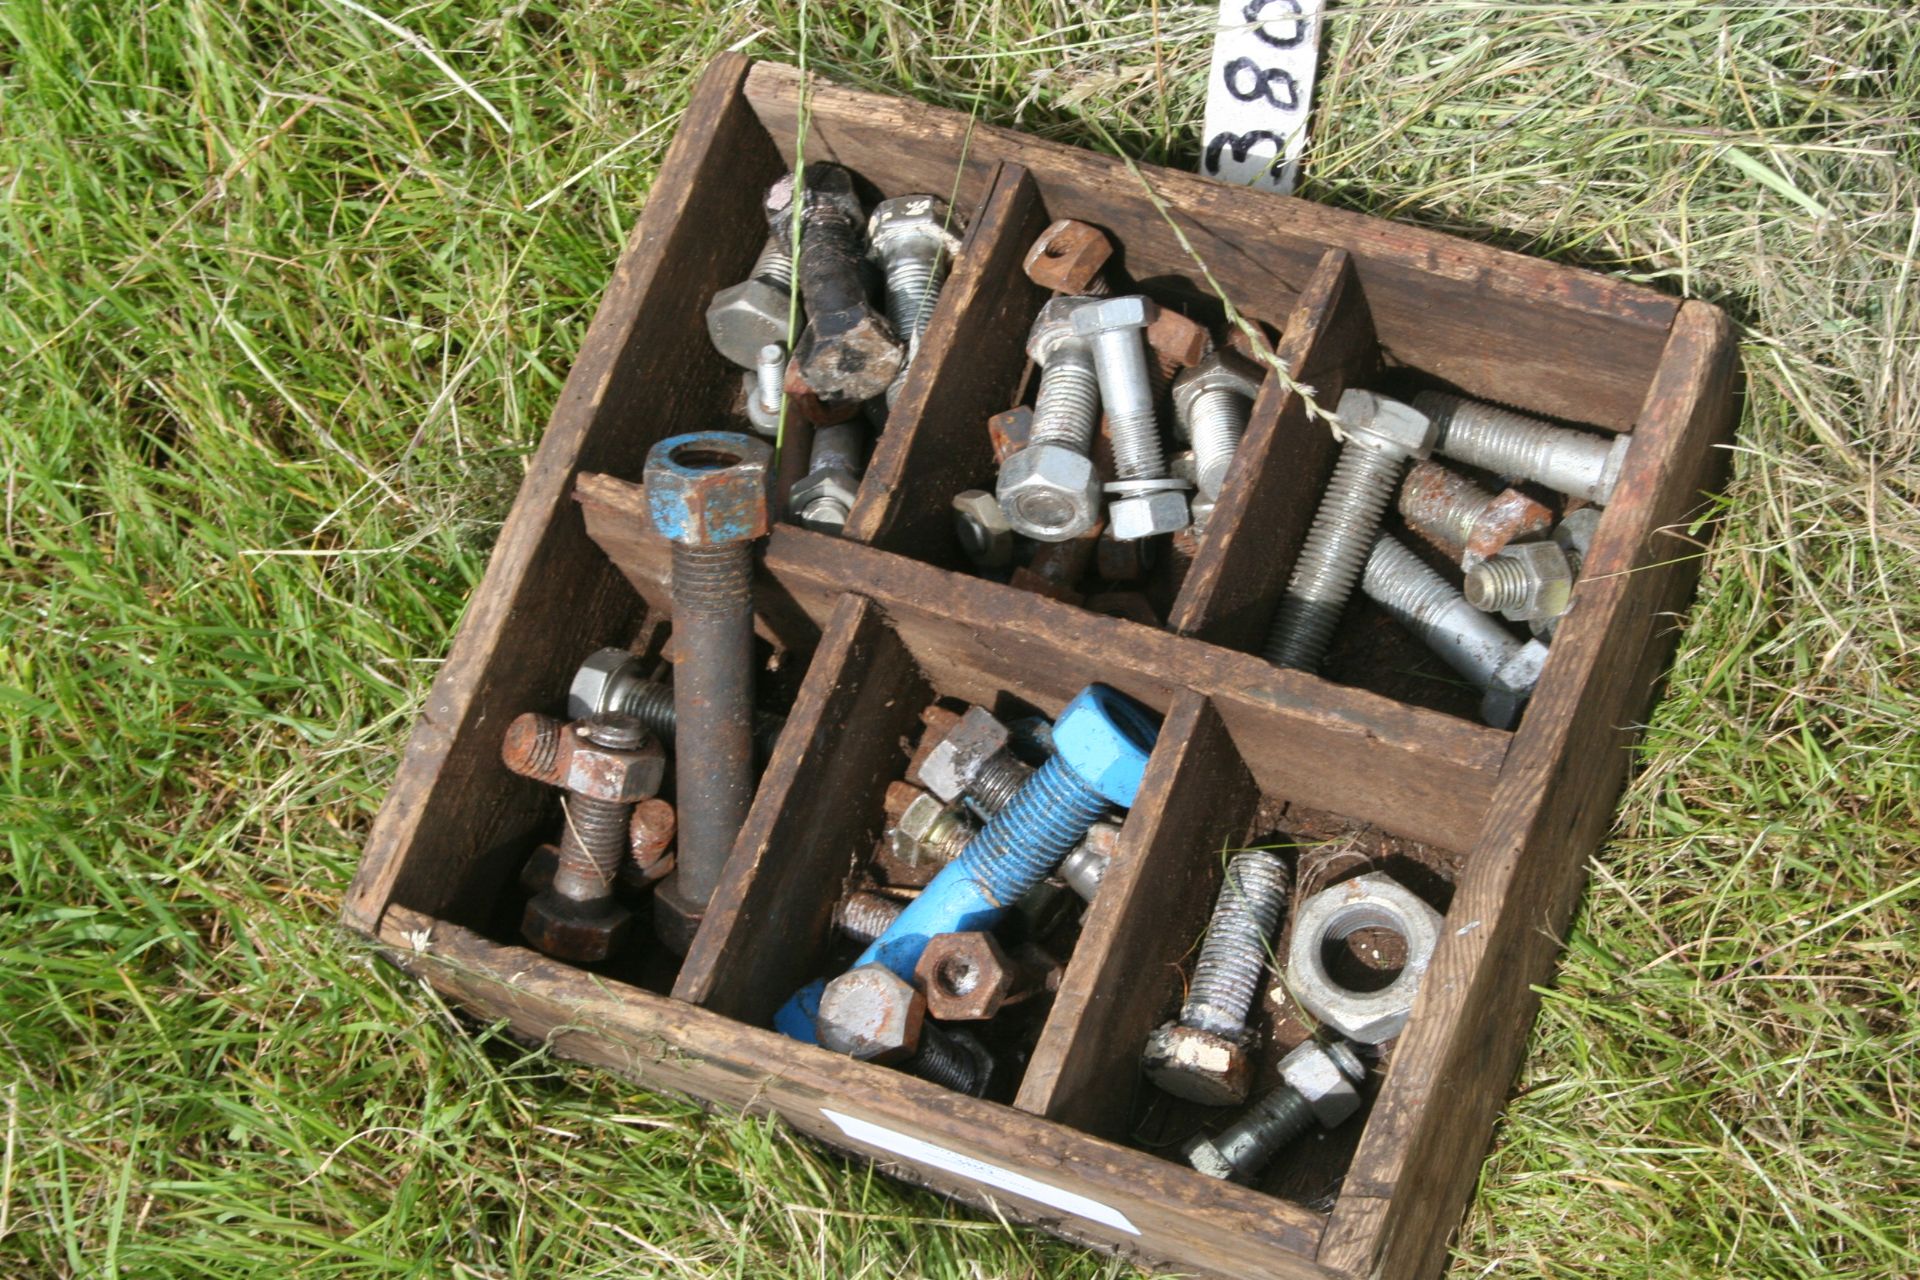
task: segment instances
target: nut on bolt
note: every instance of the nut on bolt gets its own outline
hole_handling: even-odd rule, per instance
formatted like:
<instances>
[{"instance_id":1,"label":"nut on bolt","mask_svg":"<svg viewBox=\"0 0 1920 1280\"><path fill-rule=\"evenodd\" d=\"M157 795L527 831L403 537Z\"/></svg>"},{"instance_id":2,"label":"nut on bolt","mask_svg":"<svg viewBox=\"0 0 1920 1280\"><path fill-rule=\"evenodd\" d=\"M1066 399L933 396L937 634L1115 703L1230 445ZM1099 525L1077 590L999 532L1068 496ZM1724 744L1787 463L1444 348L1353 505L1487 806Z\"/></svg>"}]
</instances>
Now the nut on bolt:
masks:
<instances>
[{"instance_id":1,"label":"nut on bolt","mask_svg":"<svg viewBox=\"0 0 1920 1280\"><path fill-rule=\"evenodd\" d=\"M1443 919L1441 914L1389 876L1371 872L1329 887L1304 901L1296 914L1287 960L1287 985L1300 1006L1345 1037L1366 1044L1380 1044L1397 1036L1405 1026L1415 998L1436 947ZM1328 945L1369 927L1395 932L1405 942L1406 960L1395 980L1379 990L1356 993L1338 984L1328 971L1323 953Z\"/></svg>"}]
</instances>

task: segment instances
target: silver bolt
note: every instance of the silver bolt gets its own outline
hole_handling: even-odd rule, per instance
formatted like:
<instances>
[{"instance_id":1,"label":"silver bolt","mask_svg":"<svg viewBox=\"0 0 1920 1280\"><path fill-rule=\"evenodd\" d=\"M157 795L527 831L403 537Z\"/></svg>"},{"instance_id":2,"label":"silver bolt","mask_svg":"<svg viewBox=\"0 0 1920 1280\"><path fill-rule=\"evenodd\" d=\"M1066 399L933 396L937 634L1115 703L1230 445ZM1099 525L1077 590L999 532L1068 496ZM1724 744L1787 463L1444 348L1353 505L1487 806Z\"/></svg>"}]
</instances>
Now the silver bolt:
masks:
<instances>
[{"instance_id":1,"label":"silver bolt","mask_svg":"<svg viewBox=\"0 0 1920 1280\"><path fill-rule=\"evenodd\" d=\"M1058 874L1076 894L1089 903L1093 901L1108 870L1121 832L1121 823L1104 819L1094 823L1087 835L1060 866Z\"/></svg>"},{"instance_id":2,"label":"silver bolt","mask_svg":"<svg viewBox=\"0 0 1920 1280\"><path fill-rule=\"evenodd\" d=\"M1115 479L1104 487L1111 498L1110 534L1117 539L1132 539L1177 531L1190 523L1183 482L1169 476L1154 407L1155 397L1144 334L1155 313L1154 304L1141 295L1131 295L1098 301L1074 311L1074 332L1091 341L1102 403L1105 407L1113 443Z\"/></svg>"},{"instance_id":3,"label":"silver bolt","mask_svg":"<svg viewBox=\"0 0 1920 1280\"><path fill-rule=\"evenodd\" d=\"M1629 433L1608 437L1590 432L1564 428L1515 411L1445 393L1429 391L1416 396L1414 406L1431 417L1439 434L1434 447L1442 454L1503 476L1530 481L1603 506L1611 500L1632 438Z\"/></svg>"},{"instance_id":4,"label":"silver bolt","mask_svg":"<svg viewBox=\"0 0 1920 1280\"><path fill-rule=\"evenodd\" d=\"M1177 376L1172 389L1176 433L1191 442L1199 491L1208 501L1216 500L1229 472L1260 387L1261 375L1257 365L1232 351L1221 348Z\"/></svg>"},{"instance_id":5,"label":"silver bolt","mask_svg":"<svg viewBox=\"0 0 1920 1280\"><path fill-rule=\"evenodd\" d=\"M760 350L755 368L747 377L747 417L756 431L764 435L777 435L785 396L784 385L788 354L784 345L776 342L764 345Z\"/></svg>"},{"instance_id":6,"label":"silver bolt","mask_svg":"<svg viewBox=\"0 0 1920 1280\"><path fill-rule=\"evenodd\" d=\"M1089 532L1100 520L1099 482L1089 455L1100 412L1100 385L1090 345L1074 329L1073 316L1090 302L1082 297L1050 299L1040 310L1028 337L1028 354L1041 368L1028 445L1003 463L996 486L997 497L1012 528L1024 536L1046 542L1068 542Z\"/></svg>"},{"instance_id":7,"label":"silver bolt","mask_svg":"<svg viewBox=\"0 0 1920 1280\"><path fill-rule=\"evenodd\" d=\"M1229 862L1179 1020L1181 1024L1225 1036L1242 1037L1247 1033L1246 1018L1259 992L1292 879L1280 857L1268 851L1250 850L1239 853Z\"/></svg>"},{"instance_id":8,"label":"silver bolt","mask_svg":"<svg viewBox=\"0 0 1920 1280\"><path fill-rule=\"evenodd\" d=\"M816 427L814 432L807 475L794 486L789 496L789 506L804 527L828 532L837 532L843 528L856 498L864 466L865 430L855 421Z\"/></svg>"},{"instance_id":9,"label":"silver bolt","mask_svg":"<svg viewBox=\"0 0 1920 1280\"><path fill-rule=\"evenodd\" d=\"M1323 660L1341 615L1364 566L1385 509L1393 494L1407 458L1426 455L1435 434L1428 418L1405 405L1365 391L1348 388L1339 402L1336 414L1348 435L1281 600L1263 653L1267 660L1283 667L1313 671Z\"/></svg>"},{"instance_id":10,"label":"silver bolt","mask_svg":"<svg viewBox=\"0 0 1920 1280\"><path fill-rule=\"evenodd\" d=\"M1287 1082L1263 1097L1215 1137L1192 1142L1185 1153L1190 1165L1205 1175L1223 1180L1246 1181L1258 1174L1280 1150L1308 1132L1316 1121L1324 1128L1333 1129L1358 1109L1357 1084L1364 1079L1365 1067L1350 1047L1338 1042L1323 1046L1310 1040L1290 1053L1281 1068Z\"/></svg>"},{"instance_id":11,"label":"silver bolt","mask_svg":"<svg viewBox=\"0 0 1920 1280\"><path fill-rule=\"evenodd\" d=\"M1547 650L1538 640L1520 641L1489 616L1473 607L1463 595L1391 535L1379 535L1365 566L1363 590L1455 670L1483 692L1482 718L1495 727L1510 728L1537 681Z\"/></svg>"},{"instance_id":12,"label":"silver bolt","mask_svg":"<svg viewBox=\"0 0 1920 1280\"><path fill-rule=\"evenodd\" d=\"M836 904L833 917L835 926L845 935L863 945L869 944L884 933L905 908L904 902L875 893L862 891L849 895Z\"/></svg>"}]
</instances>

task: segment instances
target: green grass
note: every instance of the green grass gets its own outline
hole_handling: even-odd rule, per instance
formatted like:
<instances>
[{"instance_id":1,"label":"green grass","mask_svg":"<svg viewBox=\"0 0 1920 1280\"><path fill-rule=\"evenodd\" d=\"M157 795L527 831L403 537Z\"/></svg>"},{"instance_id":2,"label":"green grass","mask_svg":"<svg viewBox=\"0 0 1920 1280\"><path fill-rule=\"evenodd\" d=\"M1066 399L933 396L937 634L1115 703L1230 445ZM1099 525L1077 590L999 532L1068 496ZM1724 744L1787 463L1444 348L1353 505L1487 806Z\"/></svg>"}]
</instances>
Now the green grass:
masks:
<instances>
[{"instance_id":1,"label":"green grass","mask_svg":"<svg viewBox=\"0 0 1920 1280\"><path fill-rule=\"evenodd\" d=\"M791 58L801 18L788 6L215 0L22 0L0 7L0 437L5 451L0 656L7 878L0 888L0 1274L29 1276L1124 1275L1129 1269L901 1190L758 1124L717 1119L459 1027L428 992L371 962L333 923L362 839L699 64L723 47ZM1920 282L1920 18L1896 3L1336 4L1305 194L1603 269L1724 304L1741 324L1750 388L1722 526L1676 663L1460 1240L1456 1274L1596 1276L1920 1275L1920 1136L1914 1067L1920 1008L1917 638L1920 634ZM965 6L854 0L810 10L808 57L838 79L979 111L981 118L1186 166L1195 156L1210 6L1008 0Z\"/></svg>"}]
</instances>

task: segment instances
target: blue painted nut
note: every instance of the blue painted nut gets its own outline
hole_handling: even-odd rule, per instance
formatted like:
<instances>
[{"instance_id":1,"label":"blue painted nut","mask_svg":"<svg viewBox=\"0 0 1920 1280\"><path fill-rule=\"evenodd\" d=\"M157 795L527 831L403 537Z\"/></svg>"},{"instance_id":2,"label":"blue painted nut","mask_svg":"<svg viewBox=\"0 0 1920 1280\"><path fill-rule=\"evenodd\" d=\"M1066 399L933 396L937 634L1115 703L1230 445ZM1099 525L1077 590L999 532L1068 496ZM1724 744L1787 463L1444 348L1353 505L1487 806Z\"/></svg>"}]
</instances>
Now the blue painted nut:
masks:
<instances>
[{"instance_id":1,"label":"blue painted nut","mask_svg":"<svg viewBox=\"0 0 1920 1280\"><path fill-rule=\"evenodd\" d=\"M1056 755L1091 787L1111 803L1126 808L1133 804L1158 730L1143 708L1108 686L1097 684L1088 686L1069 703L1054 723L1052 736Z\"/></svg>"},{"instance_id":2,"label":"blue painted nut","mask_svg":"<svg viewBox=\"0 0 1920 1280\"><path fill-rule=\"evenodd\" d=\"M694 546L710 546L750 541L768 533L768 490L772 458L771 445L746 435L727 432L697 432L670 437L655 444L649 452L643 473L649 509L657 529L671 541Z\"/></svg>"}]
</instances>

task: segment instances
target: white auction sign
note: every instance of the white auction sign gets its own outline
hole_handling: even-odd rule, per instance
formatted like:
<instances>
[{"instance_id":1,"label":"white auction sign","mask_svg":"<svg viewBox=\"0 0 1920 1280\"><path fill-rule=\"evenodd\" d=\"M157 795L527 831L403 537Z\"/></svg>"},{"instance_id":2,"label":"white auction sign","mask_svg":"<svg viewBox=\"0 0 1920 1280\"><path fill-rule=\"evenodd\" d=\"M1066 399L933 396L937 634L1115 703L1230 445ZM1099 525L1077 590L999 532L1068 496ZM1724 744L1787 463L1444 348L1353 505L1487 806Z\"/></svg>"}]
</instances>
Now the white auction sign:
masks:
<instances>
[{"instance_id":1,"label":"white auction sign","mask_svg":"<svg viewBox=\"0 0 1920 1280\"><path fill-rule=\"evenodd\" d=\"M1200 171L1207 176L1289 195L1293 189L1304 144L1317 61L1322 0L1221 0L1208 88Z\"/></svg>"}]
</instances>

